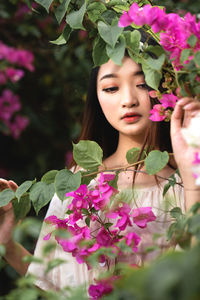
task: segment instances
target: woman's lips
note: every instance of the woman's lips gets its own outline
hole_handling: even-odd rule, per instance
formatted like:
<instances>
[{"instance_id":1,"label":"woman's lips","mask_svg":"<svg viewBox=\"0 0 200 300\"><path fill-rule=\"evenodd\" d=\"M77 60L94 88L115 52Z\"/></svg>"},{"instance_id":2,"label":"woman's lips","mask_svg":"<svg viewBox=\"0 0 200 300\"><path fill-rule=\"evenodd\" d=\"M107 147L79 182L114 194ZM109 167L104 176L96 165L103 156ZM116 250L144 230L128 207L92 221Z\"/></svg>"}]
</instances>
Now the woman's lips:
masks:
<instances>
[{"instance_id":1,"label":"woman's lips","mask_svg":"<svg viewBox=\"0 0 200 300\"><path fill-rule=\"evenodd\" d=\"M142 116L138 114L126 114L122 119L127 123L133 123L137 121L138 121L138 119Z\"/></svg>"}]
</instances>

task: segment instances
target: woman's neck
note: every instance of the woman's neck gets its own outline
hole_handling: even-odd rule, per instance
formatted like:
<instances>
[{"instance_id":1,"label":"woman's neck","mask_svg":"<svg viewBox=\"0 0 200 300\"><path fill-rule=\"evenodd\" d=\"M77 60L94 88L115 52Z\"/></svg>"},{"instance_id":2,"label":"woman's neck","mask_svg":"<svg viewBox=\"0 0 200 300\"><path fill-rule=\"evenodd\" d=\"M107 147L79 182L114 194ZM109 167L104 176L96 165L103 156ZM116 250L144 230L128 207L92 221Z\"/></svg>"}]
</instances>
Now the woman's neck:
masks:
<instances>
[{"instance_id":1,"label":"woman's neck","mask_svg":"<svg viewBox=\"0 0 200 300\"><path fill-rule=\"evenodd\" d=\"M144 138L138 137L138 138L134 136L135 137L126 136L119 134L119 138L118 145L116 150L111 156L106 159L105 158L104 165L108 168L115 167L124 166L128 164L126 158L126 152L132 148L136 148L134 147L140 148L142 147L144 142Z\"/></svg>"}]
</instances>

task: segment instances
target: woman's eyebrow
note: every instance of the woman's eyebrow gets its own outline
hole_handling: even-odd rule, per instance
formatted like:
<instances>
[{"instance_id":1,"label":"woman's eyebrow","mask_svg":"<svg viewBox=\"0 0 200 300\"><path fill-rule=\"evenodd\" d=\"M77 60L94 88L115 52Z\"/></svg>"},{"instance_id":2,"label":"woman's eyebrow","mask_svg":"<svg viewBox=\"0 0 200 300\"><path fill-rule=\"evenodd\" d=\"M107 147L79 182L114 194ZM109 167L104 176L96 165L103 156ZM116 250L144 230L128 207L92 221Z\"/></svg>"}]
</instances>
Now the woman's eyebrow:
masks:
<instances>
[{"instance_id":1,"label":"woman's eyebrow","mask_svg":"<svg viewBox=\"0 0 200 300\"><path fill-rule=\"evenodd\" d=\"M107 78L117 78L118 76L116 74L112 73L111 74L107 74L101 77L100 80L100 81Z\"/></svg>"},{"instance_id":2,"label":"woman's eyebrow","mask_svg":"<svg viewBox=\"0 0 200 300\"><path fill-rule=\"evenodd\" d=\"M117 78L118 76L118 75L114 73L109 73L111 74L107 74L101 77L100 80L101 82L103 79L112 78ZM144 72L141 70L139 70L132 73L133 76L137 76L144 75Z\"/></svg>"}]
</instances>

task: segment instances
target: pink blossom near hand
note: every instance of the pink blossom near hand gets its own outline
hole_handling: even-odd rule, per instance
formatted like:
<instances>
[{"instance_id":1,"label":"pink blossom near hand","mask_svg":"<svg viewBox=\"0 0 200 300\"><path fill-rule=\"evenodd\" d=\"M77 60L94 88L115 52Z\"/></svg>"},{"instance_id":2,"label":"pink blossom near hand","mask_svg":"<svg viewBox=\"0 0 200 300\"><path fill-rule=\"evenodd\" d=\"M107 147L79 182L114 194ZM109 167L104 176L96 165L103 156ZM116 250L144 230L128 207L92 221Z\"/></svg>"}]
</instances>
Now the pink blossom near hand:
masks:
<instances>
[{"instance_id":1,"label":"pink blossom near hand","mask_svg":"<svg viewBox=\"0 0 200 300\"><path fill-rule=\"evenodd\" d=\"M125 235L126 244L131 247L132 247L133 252L137 252L138 251L138 247L137 247L139 244L141 240L141 238L134 232L129 232L129 233Z\"/></svg>"},{"instance_id":2,"label":"pink blossom near hand","mask_svg":"<svg viewBox=\"0 0 200 300\"><path fill-rule=\"evenodd\" d=\"M168 108L169 107L174 108L176 104L177 100L178 102L178 97L176 96L172 93L168 94L163 94L161 99L159 99L160 102L164 108Z\"/></svg>"},{"instance_id":3,"label":"pink blossom near hand","mask_svg":"<svg viewBox=\"0 0 200 300\"><path fill-rule=\"evenodd\" d=\"M20 80L24 75L24 71L19 69L11 68L13 67L9 67L5 69L5 73L8 79L9 79L13 82L16 82Z\"/></svg>"},{"instance_id":4,"label":"pink blossom near hand","mask_svg":"<svg viewBox=\"0 0 200 300\"><path fill-rule=\"evenodd\" d=\"M154 108L150 110L151 117L150 115L149 119L156 122L157 122L165 120L166 118L165 108L160 104L157 104L152 107Z\"/></svg>"},{"instance_id":5,"label":"pink blossom near hand","mask_svg":"<svg viewBox=\"0 0 200 300\"><path fill-rule=\"evenodd\" d=\"M192 168L193 174L194 179L195 177L195 184L198 186L200 186L200 156L199 152L196 151L194 154L195 158L193 162L192 161L193 166Z\"/></svg>"},{"instance_id":6,"label":"pink blossom near hand","mask_svg":"<svg viewBox=\"0 0 200 300\"><path fill-rule=\"evenodd\" d=\"M153 98L157 98L157 91L153 90L152 90L148 92L150 97Z\"/></svg>"},{"instance_id":7,"label":"pink blossom near hand","mask_svg":"<svg viewBox=\"0 0 200 300\"><path fill-rule=\"evenodd\" d=\"M199 152L195 152L194 154L194 158L195 157L193 162L191 163L195 165L197 164L200 164L200 156Z\"/></svg>"},{"instance_id":8,"label":"pink blossom near hand","mask_svg":"<svg viewBox=\"0 0 200 300\"><path fill-rule=\"evenodd\" d=\"M156 220L156 217L153 212L151 207L139 207L141 208L133 209L132 212L133 221L138 227L142 228L146 228L148 222L151 222Z\"/></svg>"}]
</instances>

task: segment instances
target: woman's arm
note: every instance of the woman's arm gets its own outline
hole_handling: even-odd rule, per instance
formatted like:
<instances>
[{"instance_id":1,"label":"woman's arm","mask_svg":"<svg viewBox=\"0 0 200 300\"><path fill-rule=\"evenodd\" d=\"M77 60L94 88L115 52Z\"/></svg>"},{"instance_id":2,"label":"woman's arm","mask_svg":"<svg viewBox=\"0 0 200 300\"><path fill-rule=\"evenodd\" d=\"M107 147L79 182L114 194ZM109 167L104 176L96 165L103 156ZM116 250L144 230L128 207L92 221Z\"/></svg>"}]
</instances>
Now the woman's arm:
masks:
<instances>
[{"instance_id":1,"label":"woman's arm","mask_svg":"<svg viewBox=\"0 0 200 300\"><path fill-rule=\"evenodd\" d=\"M13 211L12 205L10 202L9 204L1 208L0 209L0 244L4 245L6 249L6 253L4 257L7 262L21 275L25 275L29 264L25 263L22 261L23 257L30 254L23 246L13 241L12 237L12 233L15 226L15 219ZM0 179L0 190L5 190L3 189L9 188L15 191L16 191L17 187L16 183L2 179Z\"/></svg>"},{"instance_id":2,"label":"woman's arm","mask_svg":"<svg viewBox=\"0 0 200 300\"><path fill-rule=\"evenodd\" d=\"M177 164L183 181L184 187L185 200L186 210L190 209L191 206L197 202L200 202L200 187L195 185L195 179L192 173L192 161L194 161L194 155L195 149L189 146L185 141L182 134L181 129L188 126L192 117L193 117L200 112L200 102L192 98L185 97L178 101L172 115L171 122L171 137L173 150L175 159ZM200 152L200 148L196 150Z\"/></svg>"},{"instance_id":3,"label":"woman's arm","mask_svg":"<svg viewBox=\"0 0 200 300\"><path fill-rule=\"evenodd\" d=\"M22 258L28 255L31 255L23 246L16 242L12 240L11 240L5 245L6 247L6 254L4 257L7 262L21 275L23 276L26 274L29 264L30 263L24 263Z\"/></svg>"}]
</instances>

